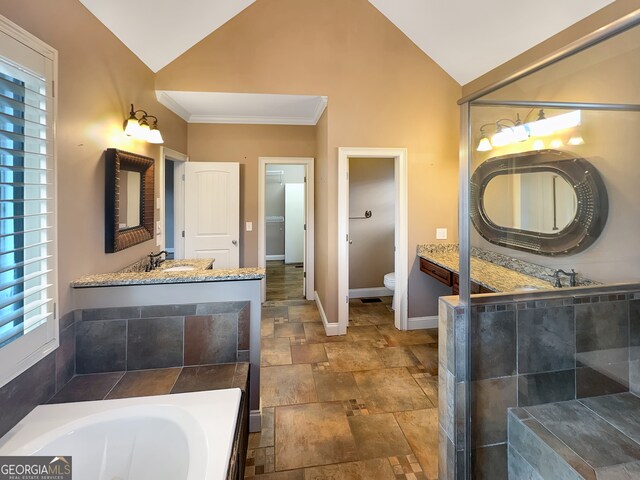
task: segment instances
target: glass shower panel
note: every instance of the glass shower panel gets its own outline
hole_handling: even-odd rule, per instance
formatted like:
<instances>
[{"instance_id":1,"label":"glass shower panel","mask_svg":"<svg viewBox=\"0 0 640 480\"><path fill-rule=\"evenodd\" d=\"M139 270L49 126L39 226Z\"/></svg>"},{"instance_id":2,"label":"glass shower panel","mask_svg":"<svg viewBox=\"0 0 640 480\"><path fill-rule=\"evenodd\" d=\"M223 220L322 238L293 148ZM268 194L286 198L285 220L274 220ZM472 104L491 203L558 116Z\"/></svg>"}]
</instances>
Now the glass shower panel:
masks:
<instances>
[{"instance_id":1,"label":"glass shower panel","mask_svg":"<svg viewBox=\"0 0 640 480\"><path fill-rule=\"evenodd\" d=\"M461 387L456 411L467 410L466 421L457 421L457 462L463 467L462 452L467 452L469 477L495 479L600 477L623 467L640 476L640 431L631 419L640 417L640 217L638 190L640 183L640 29L636 27L471 102L468 119L469 204L468 245L461 233L460 254L467 248L470 256L470 278L459 277L472 294L454 328L456 371L453 385ZM464 468L457 469L455 478L465 478Z\"/></svg>"}]
</instances>

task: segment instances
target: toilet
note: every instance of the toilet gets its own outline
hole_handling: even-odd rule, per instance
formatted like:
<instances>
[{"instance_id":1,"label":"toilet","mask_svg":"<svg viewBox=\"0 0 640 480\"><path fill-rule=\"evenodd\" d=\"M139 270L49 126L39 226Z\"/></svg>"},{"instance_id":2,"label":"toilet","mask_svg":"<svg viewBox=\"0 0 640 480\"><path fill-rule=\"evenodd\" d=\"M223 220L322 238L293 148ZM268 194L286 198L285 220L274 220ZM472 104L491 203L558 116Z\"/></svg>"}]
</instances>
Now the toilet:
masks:
<instances>
[{"instance_id":1,"label":"toilet","mask_svg":"<svg viewBox=\"0 0 640 480\"><path fill-rule=\"evenodd\" d=\"M388 289L394 292L392 303L392 307L395 311L396 307L395 286L395 272L392 272L385 275L384 276L384 286Z\"/></svg>"}]
</instances>

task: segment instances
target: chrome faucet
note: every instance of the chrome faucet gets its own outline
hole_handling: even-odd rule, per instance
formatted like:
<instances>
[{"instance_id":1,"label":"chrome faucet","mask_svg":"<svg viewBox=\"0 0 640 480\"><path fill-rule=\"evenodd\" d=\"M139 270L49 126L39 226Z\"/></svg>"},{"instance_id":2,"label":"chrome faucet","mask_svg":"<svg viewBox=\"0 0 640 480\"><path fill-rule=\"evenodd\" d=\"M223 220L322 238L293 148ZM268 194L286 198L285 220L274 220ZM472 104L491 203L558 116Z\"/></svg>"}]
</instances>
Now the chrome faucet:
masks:
<instances>
[{"instance_id":1,"label":"chrome faucet","mask_svg":"<svg viewBox=\"0 0 640 480\"><path fill-rule=\"evenodd\" d=\"M561 269L559 269L554 272L555 281L554 286L556 288L562 288L562 284L560 280L560 273L569 277L569 283L570 287L576 287L576 278L577 274L573 268L570 272L566 272Z\"/></svg>"},{"instance_id":2,"label":"chrome faucet","mask_svg":"<svg viewBox=\"0 0 640 480\"><path fill-rule=\"evenodd\" d=\"M145 268L145 272L149 272L154 270L158 267L166 260L167 251L162 251L158 253L151 252L148 256L148 262ZM163 259L162 255L166 256Z\"/></svg>"}]
</instances>

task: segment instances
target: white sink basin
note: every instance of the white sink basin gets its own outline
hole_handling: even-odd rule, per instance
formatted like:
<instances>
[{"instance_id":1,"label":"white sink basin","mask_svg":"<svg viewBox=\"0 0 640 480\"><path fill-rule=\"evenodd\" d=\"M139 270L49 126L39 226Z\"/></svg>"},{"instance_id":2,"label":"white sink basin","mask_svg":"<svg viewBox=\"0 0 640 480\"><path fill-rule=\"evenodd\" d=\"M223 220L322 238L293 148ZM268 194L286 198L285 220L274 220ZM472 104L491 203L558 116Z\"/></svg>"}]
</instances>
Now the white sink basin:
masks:
<instances>
[{"instance_id":1,"label":"white sink basin","mask_svg":"<svg viewBox=\"0 0 640 480\"><path fill-rule=\"evenodd\" d=\"M168 268L162 270L165 272L179 272L190 271L195 270L195 267L191 266L176 266Z\"/></svg>"}]
</instances>

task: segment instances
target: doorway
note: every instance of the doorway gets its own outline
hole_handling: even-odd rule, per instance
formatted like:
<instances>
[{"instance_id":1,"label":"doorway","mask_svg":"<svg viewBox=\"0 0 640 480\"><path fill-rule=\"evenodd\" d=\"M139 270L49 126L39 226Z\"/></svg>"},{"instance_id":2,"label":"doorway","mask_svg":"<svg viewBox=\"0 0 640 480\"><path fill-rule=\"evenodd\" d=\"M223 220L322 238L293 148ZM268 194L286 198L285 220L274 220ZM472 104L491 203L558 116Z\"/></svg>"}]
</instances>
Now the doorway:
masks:
<instances>
[{"instance_id":1,"label":"doorway","mask_svg":"<svg viewBox=\"0 0 640 480\"><path fill-rule=\"evenodd\" d=\"M159 168L159 191L161 192L160 209L157 244L161 249L167 251L167 258L174 258L179 259L184 258L184 188L183 184L184 172L184 167L188 159L187 155L162 146L160 157Z\"/></svg>"},{"instance_id":2,"label":"doorway","mask_svg":"<svg viewBox=\"0 0 640 480\"><path fill-rule=\"evenodd\" d=\"M259 266L267 269L267 277L262 282L262 300L314 299L314 227L313 158L281 157L259 157L258 260Z\"/></svg>"},{"instance_id":3,"label":"doorway","mask_svg":"<svg viewBox=\"0 0 640 480\"><path fill-rule=\"evenodd\" d=\"M388 160L393 163L393 191L392 195L393 201L393 240L383 249L382 254L389 253L385 250L393 249L393 269L388 272L376 272L376 276L384 275L393 272L395 277L395 292L394 325L401 330L407 330L407 283L408 274L407 229L407 149L363 148L339 148L338 169L338 296L339 300L338 315L338 334L346 334L349 320L350 278L350 249L354 248L355 256L360 255L361 251L355 252L354 242L362 243L359 247L371 242L364 241L367 236L383 237L384 233L364 233L374 225L364 226L362 224L372 219L375 212L365 206L367 201L373 201L371 194L362 197L365 203L358 206L362 212L357 212L350 208L350 162L354 159L354 165L358 164L358 170L362 170L362 162L370 161L370 167L364 177L374 177L373 168L375 164L384 165L383 161ZM387 291L381 286L375 285L369 290L362 288L363 296L376 296ZM381 228L388 230L387 235L392 236L388 219ZM381 262L380 269L388 269L391 262ZM382 214L381 204L376 208ZM352 288L352 295L358 291Z\"/></svg>"}]
</instances>

